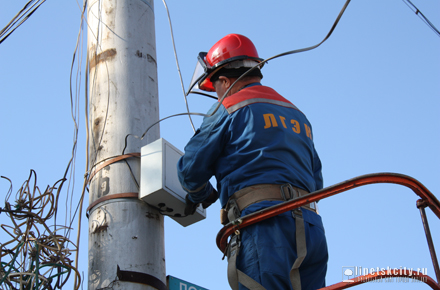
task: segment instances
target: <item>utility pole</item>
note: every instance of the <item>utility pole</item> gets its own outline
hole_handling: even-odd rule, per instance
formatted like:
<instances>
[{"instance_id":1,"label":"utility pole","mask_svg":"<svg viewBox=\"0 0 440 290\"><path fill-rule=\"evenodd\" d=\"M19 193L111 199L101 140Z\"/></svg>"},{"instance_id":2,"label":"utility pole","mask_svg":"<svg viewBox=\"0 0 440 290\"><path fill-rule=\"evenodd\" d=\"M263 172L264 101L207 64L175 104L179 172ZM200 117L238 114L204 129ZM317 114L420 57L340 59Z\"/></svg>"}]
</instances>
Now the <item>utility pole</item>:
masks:
<instances>
[{"instance_id":1,"label":"utility pole","mask_svg":"<svg viewBox=\"0 0 440 290\"><path fill-rule=\"evenodd\" d=\"M88 2L88 38L89 84L88 159L91 178L89 185L89 214L88 289L164 289L165 283L164 224L163 216L156 210L138 199L140 179L140 158L136 156L122 156L121 161L115 157L121 157L125 144L125 139L128 134L141 136L148 126L159 120L157 71L154 14L154 0L93 0ZM159 126L155 125L142 141L129 136L124 153L140 153L140 148L160 137Z\"/></svg>"}]
</instances>

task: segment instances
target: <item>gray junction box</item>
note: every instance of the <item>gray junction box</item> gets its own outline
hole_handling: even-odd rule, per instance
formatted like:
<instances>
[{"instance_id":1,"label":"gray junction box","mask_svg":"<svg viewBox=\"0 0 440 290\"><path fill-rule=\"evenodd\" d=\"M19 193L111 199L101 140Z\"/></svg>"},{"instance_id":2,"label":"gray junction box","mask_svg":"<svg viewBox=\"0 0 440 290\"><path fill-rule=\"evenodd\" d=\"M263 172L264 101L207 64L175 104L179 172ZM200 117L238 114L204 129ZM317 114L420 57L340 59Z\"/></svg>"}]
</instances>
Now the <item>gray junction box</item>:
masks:
<instances>
[{"instance_id":1,"label":"gray junction box","mask_svg":"<svg viewBox=\"0 0 440 290\"><path fill-rule=\"evenodd\" d=\"M194 215L184 217L185 199L186 193L182 188L177 175L177 162L183 153L164 139L161 138L141 148L141 181L139 198L151 205L158 208L167 215L183 226L185 227L206 218L206 210L199 206Z\"/></svg>"}]
</instances>

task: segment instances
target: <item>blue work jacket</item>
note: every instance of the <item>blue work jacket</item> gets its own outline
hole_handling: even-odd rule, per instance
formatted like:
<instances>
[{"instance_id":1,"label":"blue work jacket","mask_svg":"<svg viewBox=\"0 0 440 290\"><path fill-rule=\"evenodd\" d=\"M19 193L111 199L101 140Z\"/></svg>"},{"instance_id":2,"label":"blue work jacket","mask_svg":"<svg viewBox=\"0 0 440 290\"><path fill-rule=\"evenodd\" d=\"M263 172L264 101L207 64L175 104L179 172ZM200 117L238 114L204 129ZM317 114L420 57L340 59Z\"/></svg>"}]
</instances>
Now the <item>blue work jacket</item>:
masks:
<instances>
[{"instance_id":1,"label":"blue work jacket","mask_svg":"<svg viewBox=\"0 0 440 290\"><path fill-rule=\"evenodd\" d=\"M185 147L185 154L180 159L177 166L179 180L193 202L201 202L207 198L212 191L212 186L208 181L213 175L217 178L217 189L222 207L224 208L230 196L241 189L255 184L283 184L287 183L310 192L321 189L323 185L320 160L314 146L313 140L312 127L304 114L294 105L271 88L256 83L246 87L225 99L213 116L205 117L201 126ZM209 116L219 103L213 105L208 114Z\"/></svg>"}]
</instances>

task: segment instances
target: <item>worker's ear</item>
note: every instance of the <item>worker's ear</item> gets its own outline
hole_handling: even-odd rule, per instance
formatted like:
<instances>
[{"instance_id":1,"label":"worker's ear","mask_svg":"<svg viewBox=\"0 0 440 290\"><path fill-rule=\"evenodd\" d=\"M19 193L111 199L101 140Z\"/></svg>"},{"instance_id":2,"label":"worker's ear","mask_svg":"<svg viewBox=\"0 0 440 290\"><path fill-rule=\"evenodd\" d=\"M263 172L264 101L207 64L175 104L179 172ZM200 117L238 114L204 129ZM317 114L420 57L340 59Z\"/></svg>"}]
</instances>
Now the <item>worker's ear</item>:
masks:
<instances>
[{"instance_id":1,"label":"worker's ear","mask_svg":"<svg viewBox=\"0 0 440 290\"><path fill-rule=\"evenodd\" d=\"M228 78L224 76L220 76L218 80L224 83L224 84L227 90L229 88L231 84L231 80Z\"/></svg>"}]
</instances>

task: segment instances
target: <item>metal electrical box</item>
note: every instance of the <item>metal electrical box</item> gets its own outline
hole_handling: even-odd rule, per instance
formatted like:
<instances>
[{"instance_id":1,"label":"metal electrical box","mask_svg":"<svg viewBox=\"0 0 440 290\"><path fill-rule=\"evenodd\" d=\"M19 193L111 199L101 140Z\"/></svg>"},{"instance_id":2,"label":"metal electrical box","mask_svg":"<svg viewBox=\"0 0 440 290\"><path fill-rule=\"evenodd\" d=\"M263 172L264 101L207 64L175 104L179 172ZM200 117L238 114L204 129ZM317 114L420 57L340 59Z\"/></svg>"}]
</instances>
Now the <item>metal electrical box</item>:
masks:
<instances>
[{"instance_id":1,"label":"metal electrical box","mask_svg":"<svg viewBox=\"0 0 440 290\"><path fill-rule=\"evenodd\" d=\"M185 227L206 218L206 210L199 206L194 215L184 217L185 199L186 193L182 188L177 175L177 162L183 153L164 139L161 138L141 148L141 174L140 199L153 206L159 208L167 215L183 226Z\"/></svg>"}]
</instances>

